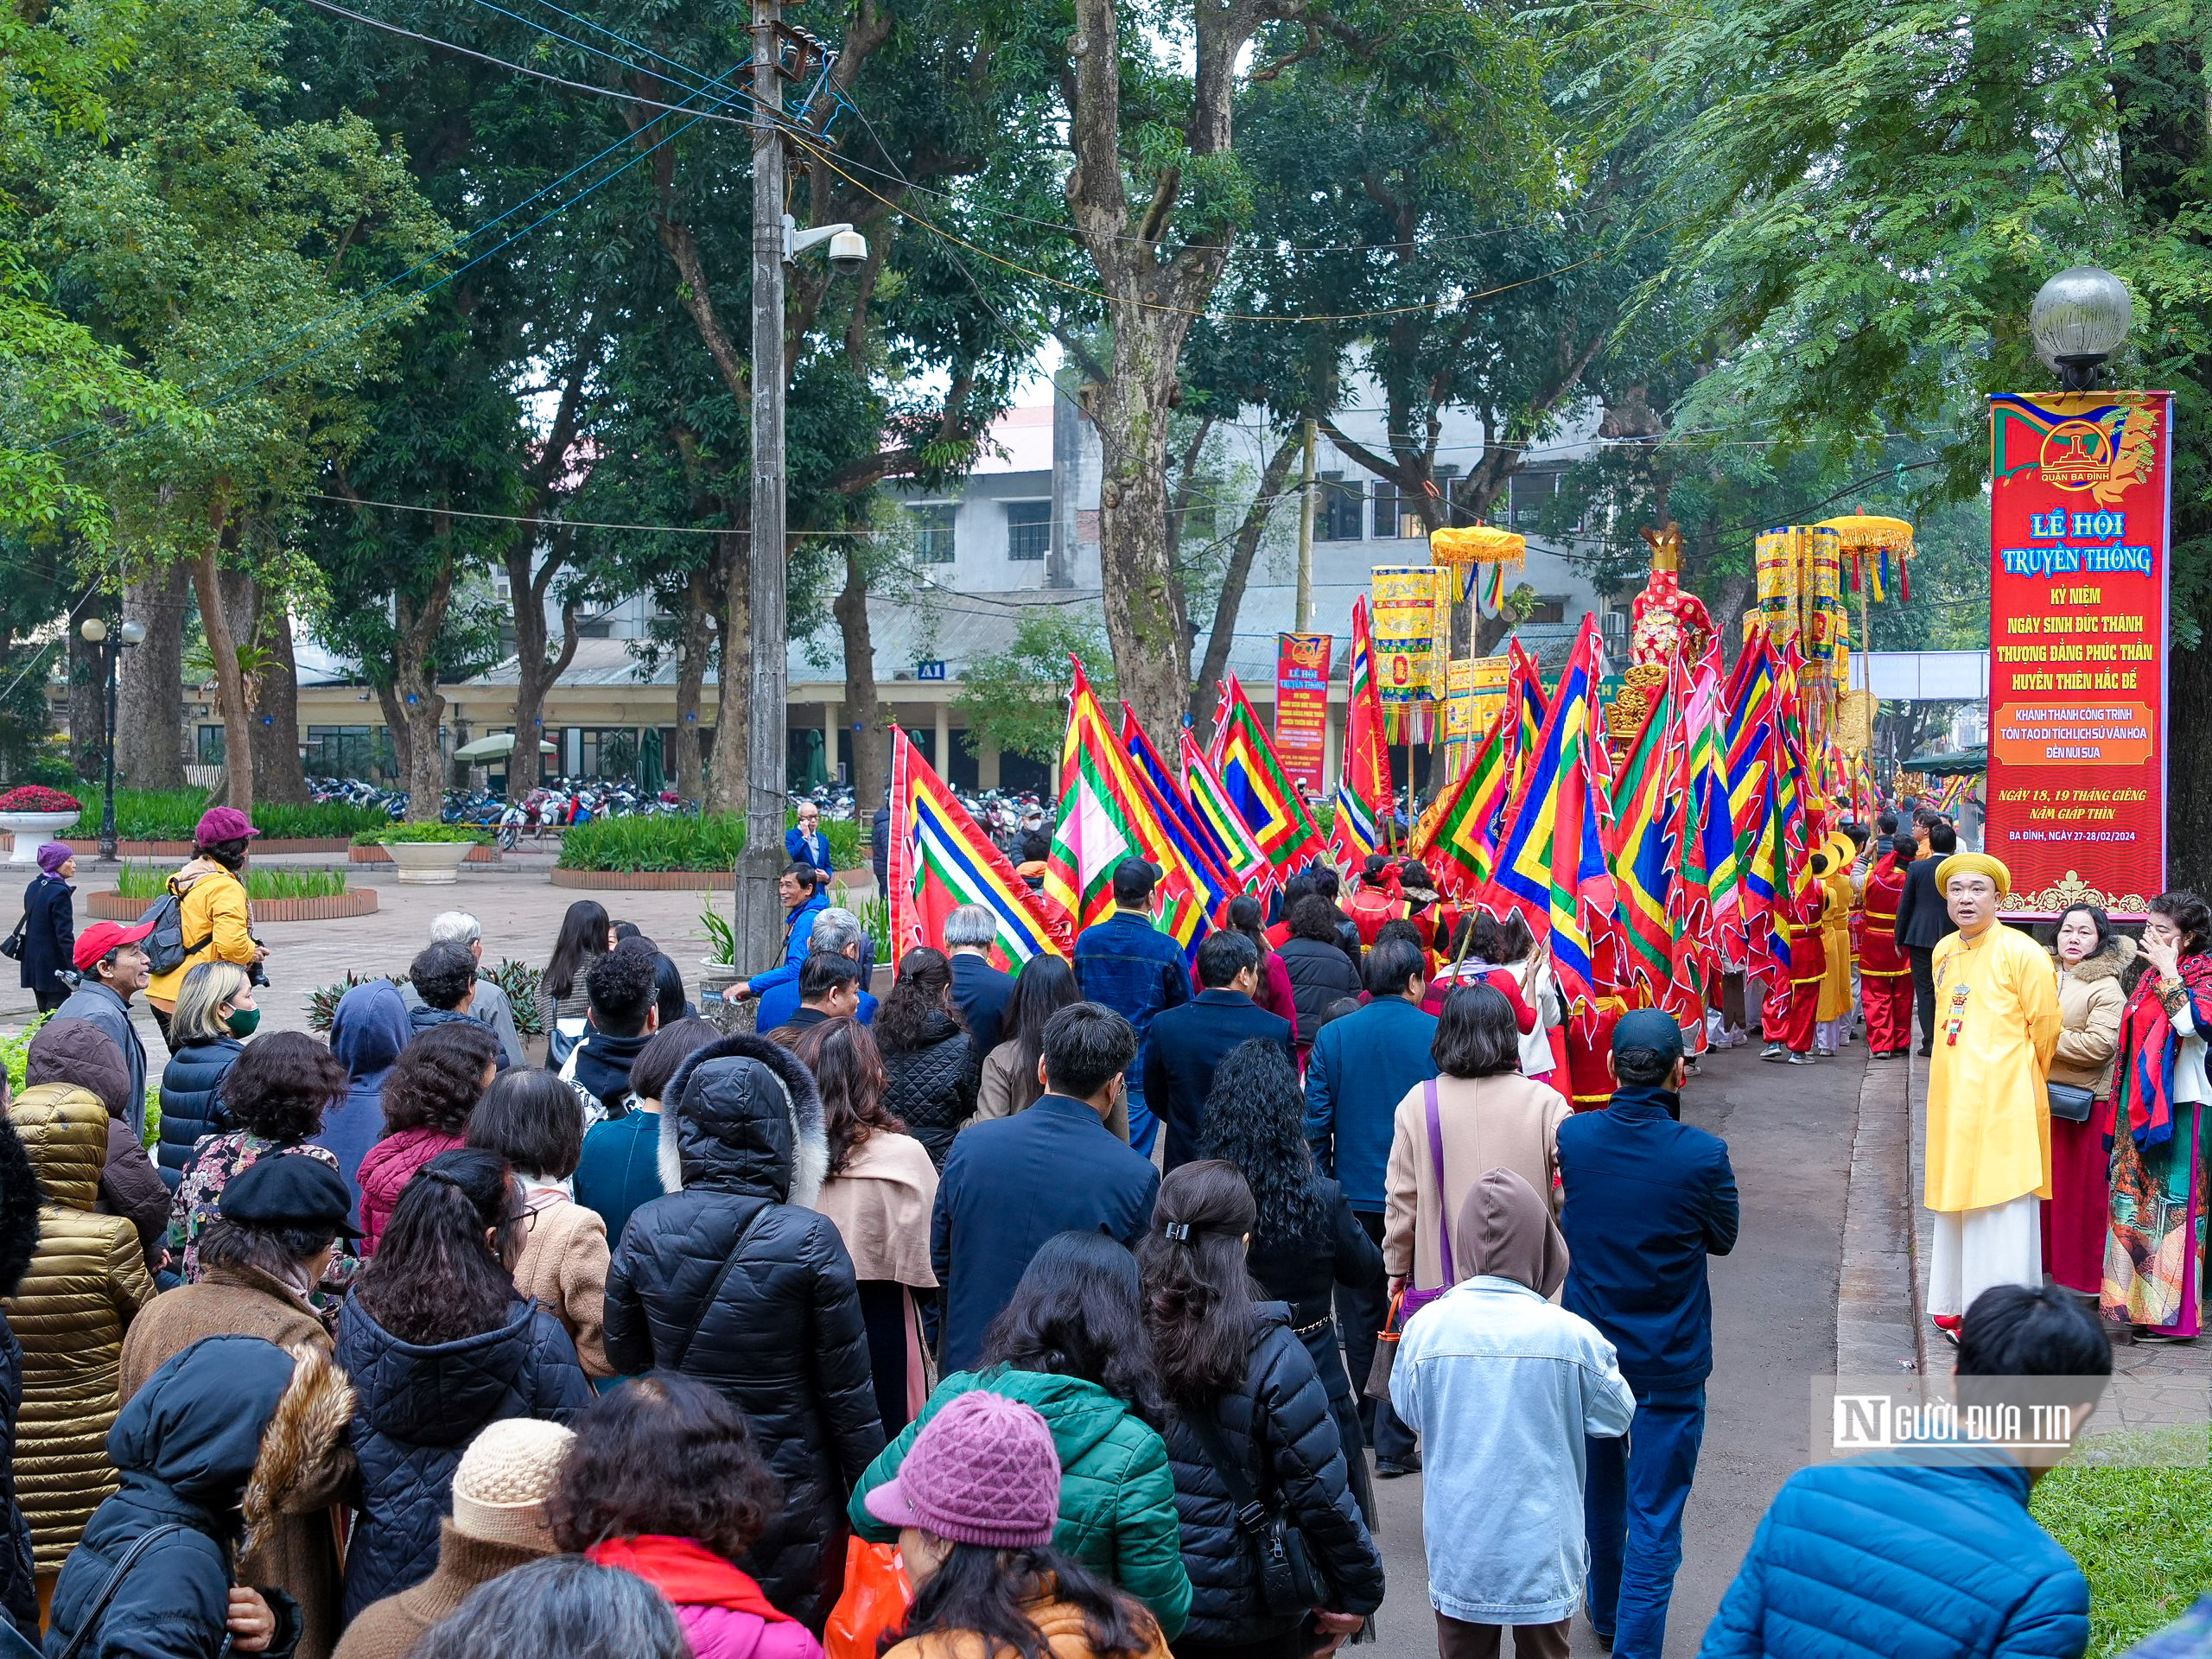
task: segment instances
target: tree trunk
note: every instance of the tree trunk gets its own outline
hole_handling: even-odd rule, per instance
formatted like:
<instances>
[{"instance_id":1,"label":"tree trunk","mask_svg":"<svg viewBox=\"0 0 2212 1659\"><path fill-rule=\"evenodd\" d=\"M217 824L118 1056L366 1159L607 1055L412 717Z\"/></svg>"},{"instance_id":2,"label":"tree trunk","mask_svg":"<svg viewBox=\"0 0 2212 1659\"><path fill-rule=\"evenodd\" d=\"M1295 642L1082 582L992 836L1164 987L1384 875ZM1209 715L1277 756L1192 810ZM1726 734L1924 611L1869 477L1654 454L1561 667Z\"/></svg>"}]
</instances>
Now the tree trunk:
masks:
<instances>
[{"instance_id":1,"label":"tree trunk","mask_svg":"<svg viewBox=\"0 0 2212 1659\"><path fill-rule=\"evenodd\" d=\"M394 765L397 781L403 788L411 773L413 764L413 744L404 707L395 691L389 686L379 684L375 690L394 755Z\"/></svg>"},{"instance_id":2,"label":"tree trunk","mask_svg":"<svg viewBox=\"0 0 2212 1659\"><path fill-rule=\"evenodd\" d=\"M261 594L257 641L268 654L259 678L256 704L254 766L256 798L276 803L305 804L309 798L300 750L297 673L290 618L282 601L264 589Z\"/></svg>"},{"instance_id":3,"label":"tree trunk","mask_svg":"<svg viewBox=\"0 0 2212 1659\"><path fill-rule=\"evenodd\" d=\"M672 758L679 798L687 802L700 802L704 796L704 747L699 715L714 627L710 573L702 566L690 572L681 603L681 630L676 690L677 703Z\"/></svg>"},{"instance_id":4,"label":"tree trunk","mask_svg":"<svg viewBox=\"0 0 2212 1659\"><path fill-rule=\"evenodd\" d=\"M856 813L863 823L884 798L887 753L873 658L872 630L867 606L867 588L858 538L847 537L844 544L846 583L832 605L841 632L844 660L847 718L854 728L852 778ZM836 758L834 753L824 756L833 780ZM940 767L950 767L948 756L937 757Z\"/></svg>"},{"instance_id":5,"label":"tree trunk","mask_svg":"<svg viewBox=\"0 0 2212 1659\"><path fill-rule=\"evenodd\" d=\"M1211 734L1214 690L1227 671L1238 613L1261 540L1294 462L1302 448L1302 432L1294 428L1282 441L1264 469L1256 494L1239 527L1218 597L1202 664L1187 696L1187 716L1201 733Z\"/></svg>"},{"instance_id":6,"label":"tree trunk","mask_svg":"<svg viewBox=\"0 0 2212 1659\"><path fill-rule=\"evenodd\" d=\"M174 790L186 786L181 655L183 627L190 583L189 569L180 562L126 585L124 595L124 618L142 623L148 630L144 641L121 656L116 758L118 780L137 788Z\"/></svg>"},{"instance_id":7,"label":"tree trunk","mask_svg":"<svg viewBox=\"0 0 2212 1659\"><path fill-rule=\"evenodd\" d=\"M72 762L79 779L98 780L102 775L105 723L104 647L94 646L84 639L80 625L87 618L104 614L106 600L97 591L87 594L70 612L67 619L68 710Z\"/></svg>"},{"instance_id":8,"label":"tree trunk","mask_svg":"<svg viewBox=\"0 0 2212 1659\"><path fill-rule=\"evenodd\" d=\"M237 522L226 510L219 544L211 543L199 553L193 563L194 587L214 668L225 733L224 803L250 816L254 799L254 772L251 709L237 644L225 606L219 562L219 553L236 544Z\"/></svg>"},{"instance_id":9,"label":"tree trunk","mask_svg":"<svg viewBox=\"0 0 2212 1659\"><path fill-rule=\"evenodd\" d=\"M1182 328L1141 314L1116 332L1114 378L1097 389L1093 414L1103 441L1100 537L1104 613L1120 695L1130 703L1149 732L1177 731L1192 695L1187 644L1181 634L1166 538L1167 424ZM1173 341L1154 336L1172 332Z\"/></svg>"},{"instance_id":10,"label":"tree trunk","mask_svg":"<svg viewBox=\"0 0 2212 1659\"><path fill-rule=\"evenodd\" d=\"M2171 749L2166 823L2168 827L2167 887L2202 892L2212 885L2212 721L2203 717L2212 708L2212 629L2208 629L2205 639L2196 650L2171 652L2169 668L2169 705L2172 715L2166 727Z\"/></svg>"},{"instance_id":11,"label":"tree trunk","mask_svg":"<svg viewBox=\"0 0 2212 1659\"><path fill-rule=\"evenodd\" d=\"M748 560L740 548L746 532L731 531L718 537L724 589L715 620L719 647L717 664L718 705L710 764L707 766L702 810L744 815L748 799L745 736L751 668L749 639Z\"/></svg>"},{"instance_id":12,"label":"tree trunk","mask_svg":"<svg viewBox=\"0 0 2212 1659\"><path fill-rule=\"evenodd\" d=\"M394 694L400 726L405 729L407 738L404 785L409 793L407 822L435 823L441 820L445 781L443 760L438 739L447 702L419 658L395 664Z\"/></svg>"}]
</instances>

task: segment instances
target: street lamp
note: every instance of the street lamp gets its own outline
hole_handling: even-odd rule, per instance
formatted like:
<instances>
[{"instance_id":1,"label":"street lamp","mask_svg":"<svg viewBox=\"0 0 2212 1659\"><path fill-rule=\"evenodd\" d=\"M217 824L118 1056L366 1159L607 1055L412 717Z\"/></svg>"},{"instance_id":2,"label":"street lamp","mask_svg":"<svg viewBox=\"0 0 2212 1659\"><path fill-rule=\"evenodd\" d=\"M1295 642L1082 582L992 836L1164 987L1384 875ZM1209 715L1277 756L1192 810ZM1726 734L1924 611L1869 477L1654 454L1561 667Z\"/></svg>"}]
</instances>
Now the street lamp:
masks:
<instances>
[{"instance_id":1,"label":"street lamp","mask_svg":"<svg viewBox=\"0 0 2212 1659\"><path fill-rule=\"evenodd\" d=\"M2044 283L2031 305L2030 327L2039 359L2059 374L2063 388L2071 392L2091 390L2096 368L2119 349L2133 322L2132 303L2126 286L2115 275L2095 266L2079 265L2061 271Z\"/></svg>"},{"instance_id":2,"label":"street lamp","mask_svg":"<svg viewBox=\"0 0 2212 1659\"><path fill-rule=\"evenodd\" d=\"M138 646L147 635L144 624L126 620L111 632L105 620L97 615L86 618L80 624L80 634L86 643L105 653L105 716L103 750L103 809L99 839L100 861L116 862L118 838L115 809L115 730L118 716L118 670L120 648Z\"/></svg>"}]
</instances>

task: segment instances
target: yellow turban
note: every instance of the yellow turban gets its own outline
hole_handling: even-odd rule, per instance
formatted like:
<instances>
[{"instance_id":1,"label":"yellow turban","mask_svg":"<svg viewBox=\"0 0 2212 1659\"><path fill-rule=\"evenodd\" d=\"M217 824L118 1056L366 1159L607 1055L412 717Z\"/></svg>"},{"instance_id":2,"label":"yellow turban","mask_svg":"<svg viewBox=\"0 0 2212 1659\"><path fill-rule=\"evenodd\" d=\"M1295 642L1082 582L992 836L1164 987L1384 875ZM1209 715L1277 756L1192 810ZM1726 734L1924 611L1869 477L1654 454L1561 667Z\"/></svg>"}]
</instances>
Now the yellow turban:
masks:
<instances>
[{"instance_id":1,"label":"yellow turban","mask_svg":"<svg viewBox=\"0 0 2212 1659\"><path fill-rule=\"evenodd\" d=\"M1939 892L1947 891L1948 883L1954 875L1961 874L1982 874L1991 879L1999 897L2009 896L2011 887L2010 871L2001 861L1986 853L1960 852L1948 856L1940 863L1935 874Z\"/></svg>"}]
</instances>

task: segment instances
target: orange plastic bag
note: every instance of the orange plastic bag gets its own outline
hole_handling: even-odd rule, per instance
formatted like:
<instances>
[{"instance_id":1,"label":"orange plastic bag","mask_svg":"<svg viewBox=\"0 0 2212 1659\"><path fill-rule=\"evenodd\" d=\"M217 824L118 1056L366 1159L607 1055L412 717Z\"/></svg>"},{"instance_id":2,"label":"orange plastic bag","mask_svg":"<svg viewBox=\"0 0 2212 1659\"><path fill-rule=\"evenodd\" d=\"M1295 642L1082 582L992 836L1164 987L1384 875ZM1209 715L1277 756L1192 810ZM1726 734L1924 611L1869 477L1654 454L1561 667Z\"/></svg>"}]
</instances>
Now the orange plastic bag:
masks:
<instances>
[{"instance_id":1,"label":"orange plastic bag","mask_svg":"<svg viewBox=\"0 0 2212 1659\"><path fill-rule=\"evenodd\" d=\"M824 1628L823 1644L826 1659L877 1659L883 1633L902 1627L913 1596L895 1545L871 1543L852 1535L849 1538L843 1590Z\"/></svg>"}]
</instances>

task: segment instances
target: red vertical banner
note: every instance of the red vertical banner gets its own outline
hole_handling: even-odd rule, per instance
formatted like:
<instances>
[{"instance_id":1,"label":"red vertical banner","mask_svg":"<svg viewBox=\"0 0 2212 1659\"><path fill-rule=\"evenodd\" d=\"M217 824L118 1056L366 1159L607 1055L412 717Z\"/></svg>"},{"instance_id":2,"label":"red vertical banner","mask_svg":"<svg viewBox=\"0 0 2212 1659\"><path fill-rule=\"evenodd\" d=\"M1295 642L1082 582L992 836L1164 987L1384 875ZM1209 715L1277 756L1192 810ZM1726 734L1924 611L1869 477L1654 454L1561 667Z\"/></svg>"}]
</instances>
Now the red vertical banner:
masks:
<instances>
[{"instance_id":1,"label":"red vertical banner","mask_svg":"<svg viewBox=\"0 0 2212 1659\"><path fill-rule=\"evenodd\" d=\"M1323 793L1332 640L1330 633L1279 633L1274 739L1278 759L1291 782L1311 801Z\"/></svg>"},{"instance_id":2,"label":"red vertical banner","mask_svg":"<svg viewBox=\"0 0 2212 1659\"><path fill-rule=\"evenodd\" d=\"M1990 733L1985 846L2012 872L2012 912L2050 916L2073 901L2100 904L2116 915L2139 915L2164 885L2171 393L2159 391L1997 395L1991 399L1992 479Z\"/></svg>"}]
</instances>

